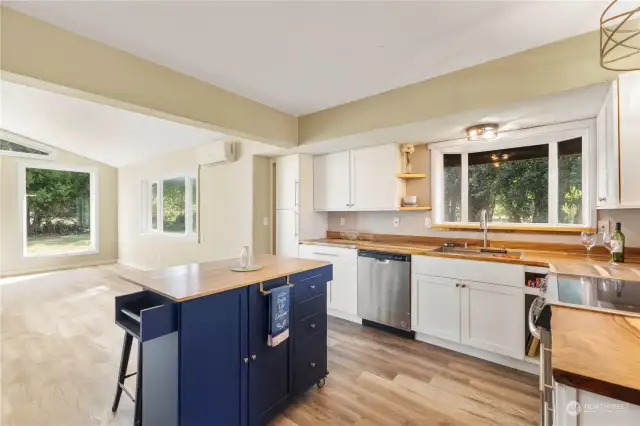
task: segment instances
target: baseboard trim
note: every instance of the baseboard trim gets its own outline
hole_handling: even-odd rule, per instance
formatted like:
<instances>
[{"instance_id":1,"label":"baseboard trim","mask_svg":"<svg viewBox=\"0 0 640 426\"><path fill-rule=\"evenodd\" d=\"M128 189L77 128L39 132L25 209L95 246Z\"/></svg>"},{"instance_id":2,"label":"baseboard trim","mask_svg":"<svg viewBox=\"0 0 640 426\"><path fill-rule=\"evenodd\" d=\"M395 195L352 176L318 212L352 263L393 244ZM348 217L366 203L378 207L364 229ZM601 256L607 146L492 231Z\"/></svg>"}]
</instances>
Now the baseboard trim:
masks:
<instances>
[{"instance_id":1,"label":"baseboard trim","mask_svg":"<svg viewBox=\"0 0 640 426\"><path fill-rule=\"evenodd\" d=\"M356 323L361 324L362 324L362 319L356 315L351 314L331 309L328 309L327 313L331 316L339 318Z\"/></svg>"},{"instance_id":2,"label":"baseboard trim","mask_svg":"<svg viewBox=\"0 0 640 426\"><path fill-rule=\"evenodd\" d=\"M58 267L38 268L0 274L0 278L7 278L20 276L37 274L51 272L63 271L75 269L79 269L88 267L99 266L118 263L116 259L109 259L109 260L82 262L77 264L67 265L62 267Z\"/></svg>"},{"instance_id":3,"label":"baseboard trim","mask_svg":"<svg viewBox=\"0 0 640 426\"><path fill-rule=\"evenodd\" d=\"M530 362L518 360L510 357L475 348L465 345L449 341L439 338L416 332L415 339L419 341L441 347L498 364L531 374L540 375L539 366Z\"/></svg>"},{"instance_id":4,"label":"baseboard trim","mask_svg":"<svg viewBox=\"0 0 640 426\"><path fill-rule=\"evenodd\" d=\"M142 271L148 271L151 269L143 266L132 263L121 261L123 260L118 259L117 263L120 265L130 268Z\"/></svg>"}]
</instances>

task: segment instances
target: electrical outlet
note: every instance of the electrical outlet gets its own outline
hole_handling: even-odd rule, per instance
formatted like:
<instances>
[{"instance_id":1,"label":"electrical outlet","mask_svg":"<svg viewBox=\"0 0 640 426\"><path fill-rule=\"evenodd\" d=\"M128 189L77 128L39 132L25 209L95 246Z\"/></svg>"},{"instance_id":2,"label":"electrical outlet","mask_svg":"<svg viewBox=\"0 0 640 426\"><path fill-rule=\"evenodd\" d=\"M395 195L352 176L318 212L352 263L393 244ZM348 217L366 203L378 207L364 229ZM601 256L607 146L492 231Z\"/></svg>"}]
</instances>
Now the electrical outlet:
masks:
<instances>
[{"instance_id":1,"label":"electrical outlet","mask_svg":"<svg viewBox=\"0 0 640 426\"><path fill-rule=\"evenodd\" d=\"M431 221L431 217L429 216L425 216L424 221L424 227L427 228L431 228L432 223Z\"/></svg>"},{"instance_id":2,"label":"electrical outlet","mask_svg":"<svg viewBox=\"0 0 640 426\"><path fill-rule=\"evenodd\" d=\"M608 234L610 231L611 225L609 221L607 220L602 220L598 221L598 232Z\"/></svg>"},{"instance_id":3,"label":"electrical outlet","mask_svg":"<svg viewBox=\"0 0 640 426\"><path fill-rule=\"evenodd\" d=\"M264 218L263 216L263 226L269 226L269 218L265 216Z\"/></svg>"},{"instance_id":4,"label":"electrical outlet","mask_svg":"<svg viewBox=\"0 0 640 426\"><path fill-rule=\"evenodd\" d=\"M397 217L393 219L393 226L395 227L399 227L400 225L400 218Z\"/></svg>"},{"instance_id":5,"label":"electrical outlet","mask_svg":"<svg viewBox=\"0 0 640 426\"><path fill-rule=\"evenodd\" d=\"M340 226L344 226L345 224L345 219L346 218L342 217L340 219Z\"/></svg>"}]
</instances>

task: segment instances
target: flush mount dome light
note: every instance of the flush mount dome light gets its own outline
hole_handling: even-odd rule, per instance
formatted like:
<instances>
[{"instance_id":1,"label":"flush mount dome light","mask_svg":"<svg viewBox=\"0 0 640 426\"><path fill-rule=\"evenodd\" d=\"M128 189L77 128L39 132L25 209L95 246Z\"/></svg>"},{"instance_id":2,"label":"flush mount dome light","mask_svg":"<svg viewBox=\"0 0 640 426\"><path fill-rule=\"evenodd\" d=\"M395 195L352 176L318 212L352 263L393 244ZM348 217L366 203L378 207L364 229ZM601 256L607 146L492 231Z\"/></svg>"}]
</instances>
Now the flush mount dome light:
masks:
<instances>
[{"instance_id":1,"label":"flush mount dome light","mask_svg":"<svg viewBox=\"0 0 640 426\"><path fill-rule=\"evenodd\" d=\"M470 141L477 141L488 140L496 138L498 134L498 124L488 123L486 124L481 124L472 126L466 129L467 139Z\"/></svg>"}]
</instances>

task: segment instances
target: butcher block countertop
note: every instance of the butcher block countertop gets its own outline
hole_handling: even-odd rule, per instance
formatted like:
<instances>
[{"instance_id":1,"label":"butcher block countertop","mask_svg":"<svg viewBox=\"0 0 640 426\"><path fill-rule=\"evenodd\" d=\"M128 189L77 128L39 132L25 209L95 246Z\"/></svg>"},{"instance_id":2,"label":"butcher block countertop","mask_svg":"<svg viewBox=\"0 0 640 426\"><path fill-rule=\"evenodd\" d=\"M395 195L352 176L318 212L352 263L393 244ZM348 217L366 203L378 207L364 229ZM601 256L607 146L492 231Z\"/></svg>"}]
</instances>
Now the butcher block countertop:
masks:
<instances>
[{"instance_id":1,"label":"butcher block countertop","mask_svg":"<svg viewBox=\"0 0 640 426\"><path fill-rule=\"evenodd\" d=\"M640 405L640 317L621 313L610 313L589 311L572 307L552 305L552 317L551 321L552 335L552 361L554 378L557 382L634 404Z\"/></svg>"},{"instance_id":2,"label":"butcher block countertop","mask_svg":"<svg viewBox=\"0 0 640 426\"><path fill-rule=\"evenodd\" d=\"M328 262L304 259L281 257L270 255L259 255L254 257L254 264L261 265L262 269L251 272L233 272L228 268L239 265L239 260L236 258L210 262L195 263L148 271L129 270L121 275L123 279L146 289L165 296L177 302L181 302L230 290L277 278L283 277L328 265Z\"/></svg>"},{"instance_id":3,"label":"butcher block countertop","mask_svg":"<svg viewBox=\"0 0 640 426\"><path fill-rule=\"evenodd\" d=\"M510 247L508 243L496 247L522 252L522 257L512 257L500 254L485 255L433 252L433 250L441 246L445 240L428 243L388 239L383 241L353 240L334 238L326 238L302 241L303 244L327 245L348 247L366 250L391 252L395 253L438 257L524 265L550 268L550 271L560 273L589 276L604 276L621 279L640 281L640 262L627 262L618 267L610 268L606 256L598 255L592 256L597 260L585 260L585 253L564 252L559 249L549 250L546 246L541 250L534 249L530 250L522 248L523 243L513 243L515 247ZM532 247L537 245L532 243ZM477 247L474 243L472 247Z\"/></svg>"}]
</instances>

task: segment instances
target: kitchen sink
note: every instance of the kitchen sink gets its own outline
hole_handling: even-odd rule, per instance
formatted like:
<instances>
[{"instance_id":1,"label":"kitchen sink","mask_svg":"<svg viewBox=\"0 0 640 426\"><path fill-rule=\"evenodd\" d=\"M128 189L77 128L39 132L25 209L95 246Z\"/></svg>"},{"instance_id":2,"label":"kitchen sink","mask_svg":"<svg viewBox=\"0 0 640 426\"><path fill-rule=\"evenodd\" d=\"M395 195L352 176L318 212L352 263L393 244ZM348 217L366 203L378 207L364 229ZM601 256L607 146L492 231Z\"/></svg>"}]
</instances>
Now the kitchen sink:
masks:
<instances>
[{"instance_id":1,"label":"kitchen sink","mask_svg":"<svg viewBox=\"0 0 640 426\"><path fill-rule=\"evenodd\" d=\"M488 249L476 248L454 247L448 247L444 246L431 250L431 252L440 253L464 254L471 255L487 256L506 257L521 258L523 253L518 251L510 251L503 249Z\"/></svg>"}]
</instances>

